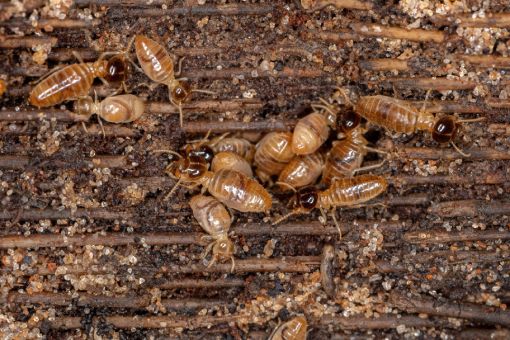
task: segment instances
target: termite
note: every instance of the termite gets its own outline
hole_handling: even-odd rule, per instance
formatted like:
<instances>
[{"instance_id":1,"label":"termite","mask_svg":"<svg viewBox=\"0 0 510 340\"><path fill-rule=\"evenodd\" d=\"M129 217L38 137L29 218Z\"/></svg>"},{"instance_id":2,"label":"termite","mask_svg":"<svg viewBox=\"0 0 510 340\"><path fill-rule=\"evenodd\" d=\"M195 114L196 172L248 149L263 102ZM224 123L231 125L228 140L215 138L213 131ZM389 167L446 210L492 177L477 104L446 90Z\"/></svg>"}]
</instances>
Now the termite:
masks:
<instances>
[{"instance_id":1,"label":"termite","mask_svg":"<svg viewBox=\"0 0 510 340\"><path fill-rule=\"evenodd\" d=\"M284 190L290 188L298 188L313 184L322 173L324 165L324 158L322 154L318 152L309 155L297 156L291 162L287 164L280 174L277 183L283 191Z\"/></svg>"},{"instance_id":2,"label":"termite","mask_svg":"<svg viewBox=\"0 0 510 340\"><path fill-rule=\"evenodd\" d=\"M211 171L215 172L224 169L229 169L237 171L249 177L253 177L253 173L250 165L244 158L237 154L232 152L220 152L215 154L212 161L211 166Z\"/></svg>"},{"instance_id":3,"label":"termite","mask_svg":"<svg viewBox=\"0 0 510 340\"><path fill-rule=\"evenodd\" d=\"M470 156L462 151L453 141L461 124L480 121L485 118L469 119L461 120L453 116L435 117L432 113L422 110L421 111L411 106L406 102L401 100L381 95L376 96L366 96L359 99L355 106L356 113L365 118L370 122L381 126L391 131L409 134L420 130L427 131L432 134L432 139L438 143L451 143L454 148L462 155L466 157Z\"/></svg>"},{"instance_id":4,"label":"termite","mask_svg":"<svg viewBox=\"0 0 510 340\"><path fill-rule=\"evenodd\" d=\"M232 220L225 206L216 199L212 197L199 194L194 196L190 201L190 206L196 219L200 225L210 236L214 241L209 244L201 257L205 258L212 249L212 260L209 262L208 267L212 266L217 260L222 262L230 259L232 263L231 272L233 272L235 264L234 255L235 249L234 245L227 235L230 228Z\"/></svg>"},{"instance_id":5,"label":"termite","mask_svg":"<svg viewBox=\"0 0 510 340\"><path fill-rule=\"evenodd\" d=\"M274 175L278 175L284 168L294 157L295 155L291 147L292 133L286 132L272 132L263 137L256 145L256 151L254 157L254 164L256 167L256 175L264 182L270 181L270 177Z\"/></svg>"},{"instance_id":6,"label":"termite","mask_svg":"<svg viewBox=\"0 0 510 340\"><path fill-rule=\"evenodd\" d=\"M175 73L174 66L174 62L164 47L155 41L143 35L137 35L135 38L135 49L138 60L145 74L153 81L168 86L170 101L179 108L180 118L180 126L183 127L183 122L182 103L186 101L190 96L192 92L200 92L211 93L213 92L193 89L185 82L180 79L176 79L176 75L178 76L181 71L179 62L179 70Z\"/></svg>"},{"instance_id":7,"label":"termite","mask_svg":"<svg viewBox=\"0 0 510 340\"><path fill-rule=\"evenodd\" d=\"M244 158L250 163L252 162L254 157L255 151L255 147L252 143L247 140L243 138L233 137L229 137L227 138L223 138L212 144L211 147L215 152L219 152L228 151L236 153Z\"/></svg>"},{"instance_id":8,"label":"termite","mask_svg":"<svg viewBox=\"0 0 510 340\"><path fill-rule=\"evenodd\" d=\"M201 157L191 156L190 157L182 158L172 163L167 167L166 172L172 177L178 180L174 187L167 196L167 198L172 194L179 185L185 186L191 188L202 185L202 192L207 191L217 199L228 207L243 212L267 212L271 209L272 201L271 196L262 185L255 180L239 172L228 169L222 169L216 172L208 171L209 164Z\"/></svg>"},{"instance_id":9,"label":"termite","mask_svg":"<svg viewBox=\"0 0 510 340\"><path fill-rule=\"evenodd\" d=\"M74 102L74 112L82 115L91 116L92 114L96 114L101 118L108 122L115 123L124 123L131 122L139 118L144 113L145 105L143 100L134 95L128 94L124 94L124 95L110 96L99 102L98 99L94 100L90 97L81 98Z\"/></svg>"},{"instance_id":10,"label":"termite","mask_svg":"<svg viewBox=\"0 0 510 340\"><path fill-rule=\"evenodd\" d=\"M268 340L306 340L307 330L308 324L306 319L302 316L297 316L290 320L276 327L276 328L270 336Z\"/></svg>"},{"instance_id":11,"label":"termite","mask_svg":"<svg viewBox=\"0 0 510 340\"><path fill-rule=\"evenodd\" d=\"M304 155L313 153L328 139L330 128L336 124L337 113L332 106L320 97L321 102L325 105L319 104L315 104L311 106L317 111L315 111L300 119L295 127L292 138L292 151L298 155Z\"/></svg>"},{"instance_id":12,"label":"termite","mask_svg":"<svg viewBox=\"0 0 510 340\"><path fill-rule=\"evenodd\" d=\"M130 67L125 58L127 51L121 53L107 61L103 59L104 53L96 62L90 63L85 63L77 56L81 63L69 65L59 69L51 73L40 81L32 90L29 97L30 104L39 108L53 106L61 103L66 100L75 99L87 96L95 78L100 78L104 81L109 82L122 82L126 79L128 71Z\"/></svg>"},{"instance_id":13,"label":"termite","mask_svg":"<svg viewBox=\"0 0 510 340\"><path fill-rule=\"evenodd\" d=\"M386 190L387 186L387 180L383 177L369 174L352 177L340 178L333 182L327 190L320 191L315 188L311 187L304 188L296 192L296 194L293 200L294 208L291 212L276 220L273 225L278 224L292 215L308 213L315 208L319 208L325 222L327 218L325 210L334 210L338 207L356 207L378 196ZM334 213L330 214L341 236L340 226L339 226Z\"/></svg>"},{"instance_id":14,"label":"termite","mask_svg":"<svg viewBox=\"0 0 510 340\"><path fill-rule=\"evenodd\" d=\"M385 154L385 152L369 147L368 142L362 134L366 131L359 126L360 120L360 116L351 111L345 111L339 118L338 130L344 135L343 139L333 142L332 147L328 153L322 178L323 183L330 183L334 178L348 177L352 176L357 172L372 169L381 166L383 162L371 166L361 167L364 158L368 152L375 152Z\"/></svg>"}]
</instances>

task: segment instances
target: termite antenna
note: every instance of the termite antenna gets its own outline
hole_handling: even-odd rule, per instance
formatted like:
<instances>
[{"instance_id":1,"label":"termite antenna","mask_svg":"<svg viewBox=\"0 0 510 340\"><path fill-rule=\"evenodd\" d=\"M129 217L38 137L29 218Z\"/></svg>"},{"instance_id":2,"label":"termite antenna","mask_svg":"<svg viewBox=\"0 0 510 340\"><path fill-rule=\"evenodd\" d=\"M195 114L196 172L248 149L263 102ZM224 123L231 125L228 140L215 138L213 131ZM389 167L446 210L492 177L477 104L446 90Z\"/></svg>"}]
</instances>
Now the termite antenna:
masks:
<instances>
[{"instance_id":1,"label":"termite antenna","mask_svg":"<svg viewBox=\"0 0 510 340\"><path fill-rule=\"evenodd\" d=\"M486 120L486 117L477 117L479 118L467 119L457 120L456 123L462 123L460 124L467 123L472 123Z\"/></svg>"},{"instance_id":2,"label":"termite antenna","mask_svg":"<svg viewBox=\"0 0 510 340\"><path fill-rule=\"evenodd\" d=\"M181 159L184 157L180 155L180 154L172 150L168 149L156 149L158 150L153 150L150 152L155 153L169 153L174 155Z\"/></svg>"},{"instance_id":3,"label":"termite antenna","mask_svg":"<svg viewBox=\"0 0 510 340\"><path fill-rule=\"evenodd\" d=\"M192 89L191 92L203 93L205 94L216 95L219 93L212 91L208 90L196 89Z\"/></svg>"},{"instance_id":4,"label":"termite antenna","mask_svg":"<svg viewBox=\"0 0 510 340\"><path fill-rule=\"evenodd\" d=\"M348 95L346 94L346 90L337 86L338 87L334 87L343 98L345 101L345 105L352 107L354 106Z\"/></svg>"},{"instance_id":5,"label":"termite antenna","mask_svg":"<svg viewBox=\"0 0 510 340\"><path fill-rule=\"evenodd\" d=\"M462 156L467 157L471 157L471 154L466 153L461 150L452 140L451 143L455 150L461 154Z\"/></svg>"},{"instance_id":6,"label":"termite antenna","mask_svg":"<svg viewBox=\"0 0 510 340\"><path fill-rule=\"evenodd\" d=\"M216 256L213 256L211 259L211 260L207 266L207 268L210 268L216 261Z\"/></svg>"},{"instance_id":7,"label":"termite antenna","mask_svg":"<svg viewBox=\"0 0 510 340\"><path fill-rule=\"evenodd\" d=\"M172 189L170 191L164 198L164 201L167 201L175 192L180 185L182 181L181 177L176 183Z\"/></svg>"},{"instance_id":8,"label":"termite antenna","mask_svg":"<svg viewBox=\"0 0 510 340\"><path fill-rule=\"evenodd\" d=\"M221 135L218 137L217 137L209 143L209 146L213 147L214 146L229 135L231 133L229 132L225 132L225 133ZM209 131L210 133L210 130Z\"/></svg>"},{"instance_id":9,"label":"termite antenna","mask_svg":"<svg viewBox=\"0 0 510 340\"><path fill-rule=\"evenodd\" d=\"M232 263L230 272L233 273L235 268L235 259L233 255L230 257Z\"/></svg>"},{"instance_id":10,"label":"termite antenna","mask_svg":"<svg viewBox=\"0 0 510 340\"><path fill-rule=\"evenodd\" d=\"M284 186L290 189L294 192L296 193L297 191L293 186L287 183L279 181L275 182L275 184L282 186Z\"/></svg>"},{"instance_id":11,"label":"termite antenna","mask_svg":"<svg viewBox=\"0 0 510 340\"><path fill-rule=\"evenodd\" d=\"M294 210L278 219L270 225L274 226L282 222L287 219L291 216L301 214L304 212L300 209L296 209L298 210Z\"/></svg>"}]
</instances>

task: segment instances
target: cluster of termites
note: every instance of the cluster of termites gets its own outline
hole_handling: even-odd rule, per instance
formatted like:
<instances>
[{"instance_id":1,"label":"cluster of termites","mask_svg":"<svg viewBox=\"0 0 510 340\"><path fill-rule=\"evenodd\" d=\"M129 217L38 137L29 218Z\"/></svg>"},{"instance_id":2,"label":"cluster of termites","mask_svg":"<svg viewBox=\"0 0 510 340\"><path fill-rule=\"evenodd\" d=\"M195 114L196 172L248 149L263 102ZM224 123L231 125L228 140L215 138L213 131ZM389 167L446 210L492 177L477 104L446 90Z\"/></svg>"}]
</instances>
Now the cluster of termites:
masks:
<instances>
[{"instance_id":1,"label":"cluster of termites","mask_svg":"<svg viewBox=\"0 0 510 340\"><path fill-rule=\"evenodd\" d=\"M164 150L179 156L166 167L166 173L177 181L166 197L172 196L178 188L200 189L201 193L194 196L189 203L195 218L207 234L204 238L210 240L202 256L212 255L209 266L216 262L232 261L231 271L235 269L235 246L228 233L234 219L234 211L269 214L274 200L268 189L277 189L285 195L292 194L290 212L273 220L273 226L294 215L307 214L317 208L321 214L321 221L326 224L328 211L341 235L335 209L343 207L362 207L386 191L388 184L386 176L362 173L383 166L387 153L371 146L365 137L367 124L379 125L392 133L411 133L422 131L429 133L434 141L441 144L450 143L461 155L468 156L454 143L460 124L481 120L477 119L460 120L454 116L435 117L432 113L416 108L405 101L381 95L361 97L352 103L345 91L339 90L330 102L323 99L311 106L313 111L299 120L292 132L270 132L256 140L226 134L210 139L208 134L204 139L186 144L180 153L170 150ZM125 83L131 72L131 65L136 65L129 56L129 50L134 45L139 67L154 83L168 86L169 100L179 108L181 126L183 121L181 105L190 95L192 91L187 83L176 77L181 71L175 72L173 60L162 45L147 37L138 34L130 42L127 49L106 60L104 54L95 62L81 62L54 70L37 84L30 93L29 103L37 107L49 107L74 99L74 110L77 114L90 116L96 114L107 122L124 123L135 121L145 112L144 100L130 93L118 94L122 90L128 92ZM305 317L296 317L276 328L270 339L301 339L306 335L307 323ZM88 95L95 77L105 82L120 85L116 93L100 101ZM375 153L384 159L380 162L363 166L367 153ZM329 143L331 131L335 131L338 138ZM4 82L0 80L0 95L4 88Z\"/></svg>"},{"instance_id":2,"label":"cluster of termites","mask_svg":"<svg viewBox=\"0 0 510 340\"><path fill-rule=\"evenodd\" d=\"M52 70L50 74L42 78L30 93L29 100L30 104L39 108L53 106L66 101L74 100L74 111L81 115L90 116L95 114L109 123L124 123L131 122L137 119L144 113L145 105L143 100L133 94L118 94L123 90L128 93L125 83L132 69L131 64L143 71L147 77L156 83L168 86L169 92L169 100L179 108L181 127L183 122L182 111L182 103L188 99L192 91L189 85L181 79L175 79L181 71L175 72L173 60L163 46L143 35L137 35L131 39L126 50L118 53L108 60L104 59L109 53L102 54L96 62L83 62L80 56L76 54L79 63L74 64ZM106 84L122 84L115 93L101 101L96 98L90 98L89 93L95 78L99 78ZM133 42L140 67L136 66L129 56Z\"/></svg>"},{"instance_id":3,"label":"cluster of termites","mask_svg":"<svg viewBox=\"0 0 510 340\"><path fill-rule=\"evenodd\" d=\"M260 137L255 141L226 134L210 139L209 135L198 141L191 142L184 146L181 154L167 150L179 156L165 170L177 182L167 196L171 196L180 186L190 189L201 188L201 194L193 197L190 204L194 215L211 240L203 256L212 251L211 264L217 261L231 260L233 271L235 247L229 237L229 230L233 220L233 211L270 214L273 200L269 190L278 188L280 193L291 193L289 213L274 219L272 224L276 225L293 215L309 213L316 208L321 212L320 220L325 224L329 213L341 237L339 224L336 217L336 208L355 208L373 204L372 200L386 191L388 184L386 176L370 174L365 172L382 166L387 159L387 152L370 146L365 136L367 123L362 124L362 117L368 122L383 127L392 132L412 133L421 130L430 132L434 141L441 143L453 143L459 124L469 121L449 116L435 118L431 113L416 109L404 101L384 96L369 96L359 98L354 106L343 92L339 91L331 103L323 99L312 105L312 112L299 120L292 132L270 132ZM364 165L364 158L369 153L377 153L383 160L374 164ZM337 133L338 139L328 143L332 129Z\"/></svg>"}]
</instances>

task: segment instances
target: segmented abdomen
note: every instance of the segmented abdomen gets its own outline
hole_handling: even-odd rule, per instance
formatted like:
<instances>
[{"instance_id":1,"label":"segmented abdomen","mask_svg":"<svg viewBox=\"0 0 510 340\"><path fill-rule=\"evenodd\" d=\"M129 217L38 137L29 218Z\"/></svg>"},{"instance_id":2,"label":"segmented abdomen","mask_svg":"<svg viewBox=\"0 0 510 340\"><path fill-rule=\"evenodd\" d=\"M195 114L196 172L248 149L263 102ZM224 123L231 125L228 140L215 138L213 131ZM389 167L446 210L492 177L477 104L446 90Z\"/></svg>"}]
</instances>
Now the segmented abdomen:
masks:
<instances>
[{"instance_id":1,"label":"segmented abdomen","mask_svg":"<svg viewBox=\"0 0 510 340\"><path fill-rule=\"evenodd\" d=\"M280 174L278 181L286 183L295 188L302 187L314 183L321 174L324 164L324 157L319 153L315 153L303 156L299 156L295 158L289 163L285 167ZM284 185L281 189L287 189Z\"/></svg>"},{"instance_id":2,"label":"segmented abdomen","mask_svg":"<svg viewBox=\"0 0 510 340\"><path fill-rule=\"evenodd\" d=\"M228 207L243 212L265 212L270 210L272 203L272 198L262 185L255 180L235 171L226 169L222 169L214 174L208 185L208 191L217 199Z\"/></svg>"},{"instance_id":3,"label":"segmented abdomen","mask_svg":"<svg viewBox=\"0 0 510 340\"><path fill-rule=\"evenodd\" d=\"M380 176L372 175L362 175L357 177L342 178L334 181L328 189L320 193L320 199L321 207L326 209L339 206L348 206L360 204L370 200L376 197L386 190L387 186L387 182L386 179Z\"/></svg>"},{"instance_id":4,"label":"segmented abdomen","mask_svg":"<svg viewBox=\"0 0 510 340\"><path fill-rule=\"evenodd\" d=\"M393 132L410 133L414 132L416 129L416 125L419 112L404 101L384 96L377 95L379 96L369 96L361 97L355 108L356 113L373 123L384 127Z\"/></svg>"},{"instance_id":5,"label":"segmented abdomen","mask_svg":"<svg viewBox=\"0 0 510 340\"><path fill-rule=\"evenodd\" d=\"M262 172L270 176L279 174L282 171L286 164L290 162L294 156L294 154L291 149L292 133L286 132L273 132L268 134L257 144L254 159L254 163L258 171L257 173Z\"/></svg>"},{"instance_id":6,"label":"segmented abdomen","mask_svg":"<svg viewBox=\"0 0 510 340\"><path fill-rule=\"evenodd\" d=\"M144 113L144 101L133 95L127 94L125 95L114 96L104 99L101 103L101 109L100 107L101 118L109 122L116 123L124 123L133 121L139 118Z\"/></svg>"},{"instance_id":7,"label":"segmented abdomen","mask_svg":"<svg viewBox=\"0 0 510 340\"><path fill-rule=\"evenodd\" d=\"M329 153L325 164L322 181L325 183L330 183L332 179L352 176L354 170L360 167L366 153L364 146L353 142L351 139L347 139L335 142L334 143Z\"/></svg>"},{"instance_id":8,"label":"segmented abdomen","mask_svg":"<svg viewBox=\"0 0 510 340\"><path fill-rule=\"evenodd\" d=\"M82 97L87 95L90 89L95 76L94 71L93 63L85 63L83 64L75 64L67 66L53 73L43 80L32 89L29 99L30 104L39 107L47 107L59 104L68 99Z\"/></svg>"},{"instance_id":9,"label":"segmented abdomen","mask_svg":"<svg viewBox=\"0 0 510 340\"><path fill-rule=\"evenodd\" d=\"M139 35L135 37L135 49L138 60L145 74L152 80L158 83L167 84L174 79L174 74L173 61L163 46L162 46L153 40L145 36Z\"/></svg>"},{"instance_id":10,"label":"segmented abdomen","mask_svg":"<svg viewBox=\"0 0 510 340\"><path fill-rule=\"evenodd\" d=\"M194 196L190 201L190 206L197 221L205 231L215 238L221 237L222 235L227 233L231 224L231 218L227 210L222 203L221 203L216 199L210 196L199 195Z\"/></svg>"},{"instance_id":11,"label":"segmented abdomen","mask_svg":"<svg viewBox=\"0 0 510 340\"><path fill-rule=\"evenodd\" d=\"M230 138L225 138L221 140L215 144L211 146L215 153L224 152L232 152L237 154L244 158L251 163L253 159L255 152L255 146L247 140L240 138L236 138L232 137Z\"/></svg>"},{"instance_id":12,"label":"segmented abdomen","mask_svg":"<svg viewBox=\"0 0 510 340\"><path fill-rule=\"evenodd\" d=\"M252 169L250 165L246 159L239 155L233 152L225 151L227 152L222 152L216 153L212 161L211 166L211 171L216 172L222 169L228 169L232 170L237 171L249 177L253 177Z\"/></svg>"},{"instance_id":13,"label":"segmented abdomen","mask_svg":"<svg viewBox=\"0 0 510 340\"><path fill-rule=\"evenodd\" d=\"M317 112L315 112L306 116L299 120L295 127L292 139L292 151L298 155L304 155L313 153L326 141L329 135L329 128L328 123L324 115Z\"/></svg>"}]
</instances>

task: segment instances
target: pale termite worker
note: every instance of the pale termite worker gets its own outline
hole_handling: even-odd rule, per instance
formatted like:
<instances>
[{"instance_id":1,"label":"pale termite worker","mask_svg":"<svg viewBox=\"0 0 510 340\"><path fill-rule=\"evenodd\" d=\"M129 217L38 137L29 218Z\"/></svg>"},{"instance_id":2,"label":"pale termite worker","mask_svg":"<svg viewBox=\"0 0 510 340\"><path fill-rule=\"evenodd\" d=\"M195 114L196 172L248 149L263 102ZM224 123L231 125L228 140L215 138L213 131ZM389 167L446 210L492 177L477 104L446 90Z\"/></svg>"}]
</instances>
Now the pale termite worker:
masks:
<instances>
[{"instance_id":1,"label":"pale termite worker","mask_svg":"<svg viewBox=\"0 0 510 340\"><path fill-rule=\"evenodd\" d=\"M308 324L306 319L302 316L297 316L284 323L277 326L277 327L270 336L268 340L306 340L307 330Z\"/></svg>"},{"instance_id":2,"label":"pale termite worker","mask_svg":"<svg viewBox=\"0 0 510 340\"><path fill-rule=\"evenodd\" d=\"M227 235L230 228L232 220L230 215L224 205L214 198L210 196L205 196L200 194L194 196L190 201L190 206L196 219L200 225L210 236L213 240L207 247L202 256L202 259L206 257L208 253L212 251L212 260L209 262L208 267L212 266L217 261L223 262L230 260L232 263L231 272L233 272L235 266L234 255L235 249L234 245Z\"/></svg>"},{"instance_id":3,"label":"pale termite worker","mask_svg":"<svg viewBox=\"0 0 510 340\"><path fill-rule=\"evenodd\" d=\"M257 143L254 158L254 164L256 168L255 172L262 182L269 182L272 175L279 175L288 163L293 159L295 155L291 147L292 133L288 132L270 132Z\"/></svg>"}]
</instances>

